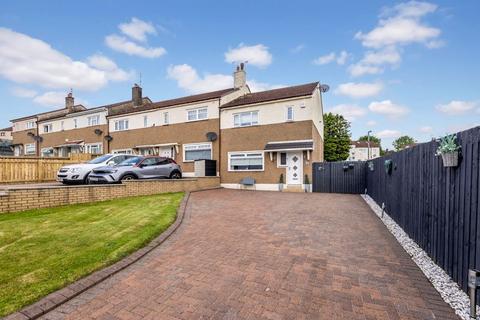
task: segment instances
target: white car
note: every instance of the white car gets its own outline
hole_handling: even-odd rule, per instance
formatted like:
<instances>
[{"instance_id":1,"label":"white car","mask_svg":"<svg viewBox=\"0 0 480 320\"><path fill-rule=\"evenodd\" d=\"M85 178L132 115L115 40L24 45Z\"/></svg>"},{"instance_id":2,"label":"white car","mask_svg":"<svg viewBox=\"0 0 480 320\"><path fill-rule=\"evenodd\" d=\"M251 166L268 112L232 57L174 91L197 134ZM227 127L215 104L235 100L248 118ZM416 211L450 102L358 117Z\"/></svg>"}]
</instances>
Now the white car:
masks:
<instances>
[{"instance_id":1,"label":"white car","mask_svg":"<svg viewBox=\"0 0 480 320\"><path fill-rule=\"evenodd\" d=\"M57 181L61 182L64 184L88 184L88 177L93 169L105 166L113 166L130 158L135 157L135 155L117 154L107 154L92 160L88 162L65 166L59 169L57 173Z\"/></svg>"}]
</instances>

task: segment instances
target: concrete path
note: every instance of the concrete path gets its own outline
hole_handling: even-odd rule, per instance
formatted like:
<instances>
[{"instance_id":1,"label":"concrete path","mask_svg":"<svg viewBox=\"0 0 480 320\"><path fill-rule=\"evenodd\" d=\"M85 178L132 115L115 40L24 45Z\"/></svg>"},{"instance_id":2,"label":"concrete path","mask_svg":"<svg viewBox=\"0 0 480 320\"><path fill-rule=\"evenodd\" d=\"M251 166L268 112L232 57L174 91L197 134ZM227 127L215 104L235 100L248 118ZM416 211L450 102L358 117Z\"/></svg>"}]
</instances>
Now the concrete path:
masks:
<instances>
[{"instance_id":1,"label":"concrete path","mask_svg":"<svg viewBox=\"0 0 480 320\"><path fill-rule=\"evenodd\" d=\"M364 319L456 319L454 313L443 301L418 268L359 196L330 194L298 194L225 190L213 190L191 194L184 223L169 240L135 264L46 315L42 319Z\"/></svg>"}]
</instances>

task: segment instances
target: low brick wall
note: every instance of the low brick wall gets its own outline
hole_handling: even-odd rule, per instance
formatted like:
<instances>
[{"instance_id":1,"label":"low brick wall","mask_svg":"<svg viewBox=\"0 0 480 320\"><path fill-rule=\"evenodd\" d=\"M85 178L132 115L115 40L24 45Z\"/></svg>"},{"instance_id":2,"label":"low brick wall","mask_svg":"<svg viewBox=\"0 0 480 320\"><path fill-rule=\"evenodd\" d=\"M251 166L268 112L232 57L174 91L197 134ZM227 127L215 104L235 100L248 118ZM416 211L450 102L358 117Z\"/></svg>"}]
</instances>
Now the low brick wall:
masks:
<instances>
[{"instance_id":1,"label":"low brick wall","mask_svg":"<svg viewBox=\"0 0 480 320\"><path fill-rule=\"evenodd\" d=\"M97 185L75 186L52 186L11 188L4 190L0 190L0 213L5 213L73 204L94 202L133 196L150 195L172 192L194 191L220 187L220 177L206 177L204 178L195 178L175 180L141 180L127 181L118 185Z\"/></svg>"}]
</instances>

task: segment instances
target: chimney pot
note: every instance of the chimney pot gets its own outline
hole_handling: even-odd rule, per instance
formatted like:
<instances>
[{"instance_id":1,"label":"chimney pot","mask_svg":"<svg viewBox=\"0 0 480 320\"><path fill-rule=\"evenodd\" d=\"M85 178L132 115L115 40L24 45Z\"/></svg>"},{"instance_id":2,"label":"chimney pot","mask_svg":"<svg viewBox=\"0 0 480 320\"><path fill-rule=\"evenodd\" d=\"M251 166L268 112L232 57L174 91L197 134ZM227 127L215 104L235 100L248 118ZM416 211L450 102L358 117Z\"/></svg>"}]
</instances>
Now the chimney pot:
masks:
<instances>
[{"instance_id":1,"label":"chimney pot","mask_svg":"<svg viewBox=\"0 0 480 320\"><path fill-rule=\"evenodd\" d=\"M132 101L134 106L140 106L143 104L142 89L136 82L132 88Z\"/></svg>"}]
</instances>

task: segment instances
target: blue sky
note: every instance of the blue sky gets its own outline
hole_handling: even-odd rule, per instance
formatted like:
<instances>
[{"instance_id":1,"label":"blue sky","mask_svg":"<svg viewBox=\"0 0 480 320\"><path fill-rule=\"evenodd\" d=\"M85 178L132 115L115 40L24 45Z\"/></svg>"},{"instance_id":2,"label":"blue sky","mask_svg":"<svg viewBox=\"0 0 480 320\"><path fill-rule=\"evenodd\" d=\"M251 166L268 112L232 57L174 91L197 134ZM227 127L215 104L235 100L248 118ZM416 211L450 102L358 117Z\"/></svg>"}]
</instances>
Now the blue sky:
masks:
<instances>
[{"instance_id":1,"label":"blue sky","mask_svg":"<svg viewBox=\"0 0 480 320\"><path fill-rule=\"evenodd\" d=\"M155 101L230 86L235 62L248 60L247 75L250 85L255 91L316 81L328 84L331 89L324 96L325 111L341 112L352 121L352 137L356 138L370 130L381 137L386 147L400 134L412 135L420 142L445 133L464 129L480 124L480 42L479 1L394 2L386 1L247 1L232 3L224 1L177 1L173 2L145 1L79 1L74 3L63 1L11 1L3 3L0 18L0 127L8 126L10 119L62 106L65 94L72 87L76 101L92 107L129 99L132 85L142 74L143 93Z\"/></svg>"}]
</instances>

